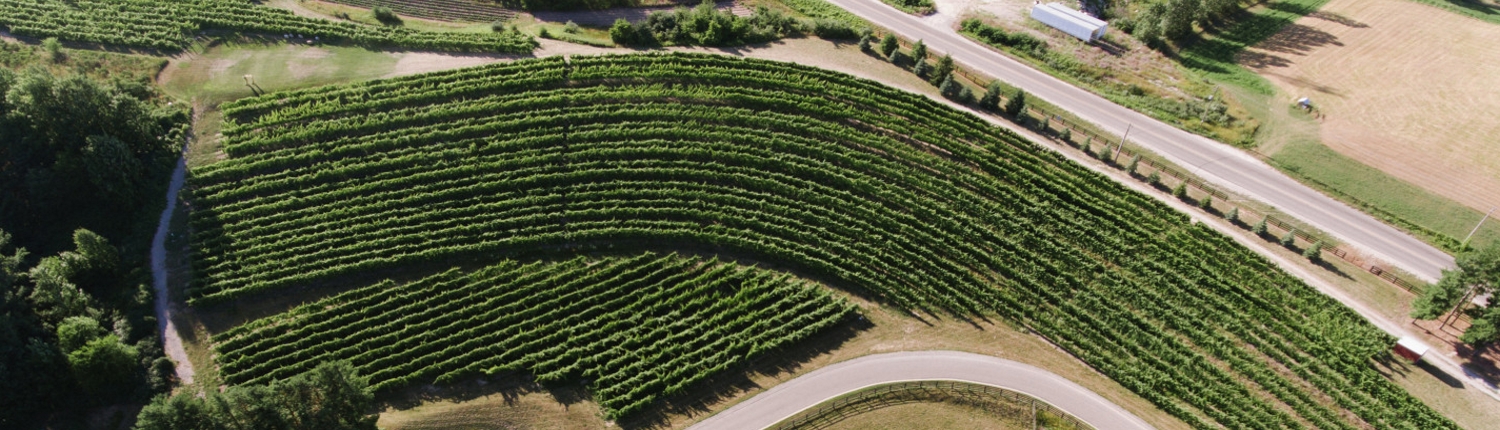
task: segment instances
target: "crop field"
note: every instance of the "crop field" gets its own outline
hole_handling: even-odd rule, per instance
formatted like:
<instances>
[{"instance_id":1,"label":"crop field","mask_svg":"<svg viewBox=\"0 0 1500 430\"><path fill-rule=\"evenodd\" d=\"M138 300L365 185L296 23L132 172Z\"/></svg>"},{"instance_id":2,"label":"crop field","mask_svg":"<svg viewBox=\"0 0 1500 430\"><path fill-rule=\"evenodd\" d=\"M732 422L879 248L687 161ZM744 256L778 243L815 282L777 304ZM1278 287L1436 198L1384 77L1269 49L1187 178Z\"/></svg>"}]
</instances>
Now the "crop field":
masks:
<instances>
[{"instance_id":1,"label":"crop field","mask_svg":"<svg viewBox=\"0 0 1500 430\"><path fill-rule=\"evenodd\" d=\"M449 21L489 22L507 20L515 17L516 13L493 2L470 0L329 0L332 2L365 8L385 7L402 16Z\"/></svg>"},{"instance_id":2,"label":"crop field","mask_svg":"<svg viewBox=\"0 0 1500 430\"><path fill-rule=\"evenodd\" d=\"M1435 227L1461 239L1485 211L1500 205L1500 146L1494 145L1494 136L1500 133L1500 120L1486 112L1500 111L1500 74L1482 72L1500 70L1500 53L1492 42L1500 38L1500 25L1458 15L1426 5L1400 0L1333 0L1316 13L1302 19L1256 47L1242 61L1270 80L1289 98L1310 96L1323 114L1319 130L1322 143L1342 155L1477 211L1450 228ZM1429 204L1411 211L1435 210Z\"/></svg>"},{"instance_id":3,"label":"crop field","mask_svg":"<svg viewBox=\"0 0 1500 430\"><path fill-rule=\"evenodd\" d=\"M391 46L424 50L529 53L536 47L536 42L528 36L510 32L486 34L467 34L419 31L397 26L375 26L300 17L287 10L261 6L246 0L77 0L0 0L0 26L15 34L40 38L53 37L69 41L176 51L186 48L200 30L226 30L261 34L278 38L288 34L305 39L317 38L330 43L349 43L368 46Z\"/></svg>"},{"instance_id":4,"label":"crop field","mask_svg":"<svg viewBox=\"0 0 1500 430\"><path fill-rule=\"evenodd\" d=\"M507 262L465 274L453 270L401 286L389 282L350 291L217 335L214 343L228 383L255 384L292 376L329 360L347 360L360 368L377 391L433 378L440 382L477 374L525 369L542 382L587 377L596 399L610 414L627 414L649 405L658 393L669 395L758 354L797 341L852 316L853 307L813 285L765 270L708 260L646 254L625 258L523 264Z\"/></svg>"},{"instance_id":5,"label":"crop field","mask_svg":"<svg viewBox=\"0 0 1500 430\"><path fill-rule=\"evenodd\" d=\"M608 254L585 274L539 283L539 292L567 279L618 292L651 276L623 274L635 262L676 260L641 253L680 250L762 262L917 314L1006 319L1026 326L1177 418L1200 428L1452 428L1456 427L1385 378L1372 366L1394 341L1353 312L1223 236L1166 207L985 121L929 99L838 73L791 64L693 53L535 59L348 85L278 93L223 104L226 160L192 169L192 302L199 305L240 300L309 285L360 284L373 276L447 266ZM389 343L374 337L344 336L338 327L362 327L460 300L441 299L390 313L347 302L388 289L426 297L467 284L496 295L513 290L482 280L445 282L454 272L404 287L385 284L220 334L214 342L231 381L256 381L293 374L312 353L263 360L238 354L295 349L296 339L340 339L340 344L309 351L381 351ZM427 383L485 369L531 369L539 363L560 363L533 370L540 379L589 375L587 343L616 333L609 326L559 347L455 356L435 350L478 336L501 336L538 325L567 326L595 315L585 310L556 312L519 326L472 317L442 330L408 332L434 343L425 359L402 356L365 367L386 388ZM596 396L611 415L626 415L681 383L670 375L645 373L618 386L593 378ZM784 306L837 307L821 295L786 286L809 303ZM671 353L642 358L632 369L670 367ZM299 319L324 309L347 317L332 324ZM267 332L262 347L242 349L253 332ZM814 321L791 321L783 331L811 330ZM531 300L555 300L576 288L561 288ZM474 333L443 341L459 329ZM471 277L523 263L506 263Z\"/></svg>"}]
</instances>

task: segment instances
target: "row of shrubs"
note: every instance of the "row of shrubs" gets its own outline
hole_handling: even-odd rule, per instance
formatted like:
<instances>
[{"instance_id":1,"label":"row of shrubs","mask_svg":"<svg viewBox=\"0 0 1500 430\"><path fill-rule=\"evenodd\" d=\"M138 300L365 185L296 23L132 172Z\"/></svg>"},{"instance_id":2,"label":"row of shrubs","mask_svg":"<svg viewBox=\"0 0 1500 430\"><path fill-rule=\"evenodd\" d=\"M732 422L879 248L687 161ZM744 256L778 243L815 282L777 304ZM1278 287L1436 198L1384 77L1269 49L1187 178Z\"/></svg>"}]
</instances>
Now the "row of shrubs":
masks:
<instances>
[{"instance_id":1,"label":"row of shrubs","mask_svg":"<svg viewBox=\"0 0 1500 430\"><path fill-rule=\"evenodd\" d=\"M1004 90L999 80L992 80L987 86L985 93L976 100L971 90L956 81L953 76L955 68L952 58L946 55L938 59L935 65L927 63L928 49L922 40L913 43L908 53L901 52L899 40L891 33L880 38L877 47L873 33L865 32L860 35L859 47L864 52L880 56L899 66L911 64L909 70L938 87L942 96L964 104L973 104L982 109L1007 115L1021 125L1026 126L1027 97L1024 91L1017 89L1010 95L1002 96ZM984 37L1007 45L1045 49L1045 43L1022 33L1006 33L1001 30L987 31L995 28L981 25L965 31L984 31ZM1315 263L1322 263L1321 251L1325 245L1322 241L1316 241L1301 251L1304 257ZM1090 152L1091 137L1079 147L1086 153L1092 154L1110 163L1113 156L1107 145L1097 153ZM1280 238L1280 243L1288 249L1295 250L1295 231L1290 230ZM1268 237L1266 218L1251 226L1251 231L1259 237ZM1189 200L1185 181L1172 188L1172 195L1181 200ZM1049 117L1045 116L1031 126L1045 133L1050 133ZM1154 187L1164 187L1159 172L1153 172L1144 180ZM1124 169L1135 177L1141 157L1136 154ZM1204 210L1212 212L1213 199L1211 195L1197 200L1198 206ZM1224 217L1233 224L1242 226L1237 208L1232 208ZM1071 129L1063 128L1057 135L1062 141L1071 143Z\"/></svg>"},{"instance_id":2,"label":"row of shrubs","mask_svg":"<svg viewBox=\"0 0 1500 430\"><path fill-rule=\"evenodd\" d=\"M826 39L852 39L862 32L845 22L826 19L800 20L760 6L748 17L737 16L730 12L718 10L712 1L707 0L692 9L684 8L652 13L644 20L633 24L620 17L610 28L611 39L618 45L643 47L669 45L730 46L767 42L807 32Z\"/></svg>"}]
</instances>

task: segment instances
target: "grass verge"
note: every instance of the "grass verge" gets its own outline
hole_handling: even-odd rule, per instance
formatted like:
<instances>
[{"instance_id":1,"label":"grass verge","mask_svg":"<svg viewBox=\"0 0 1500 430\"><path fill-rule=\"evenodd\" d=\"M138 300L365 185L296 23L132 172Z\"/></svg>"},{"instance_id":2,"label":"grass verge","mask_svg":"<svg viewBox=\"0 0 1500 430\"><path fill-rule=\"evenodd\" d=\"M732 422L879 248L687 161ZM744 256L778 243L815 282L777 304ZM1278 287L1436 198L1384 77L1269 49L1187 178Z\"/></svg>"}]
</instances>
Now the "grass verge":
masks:
<instances>
[{"instance_id":1,"label":"grass verge","mask_svg":"<svg viewBox=\"0 0 1500 430\"><path fill-rule=\"evenodd\" d=\"M1465 16L1500 25L1500 6L1492 2L1486 2L1479 0L1410 0L1418 3L1432 6Z\"/></svg>"}]
</instances>

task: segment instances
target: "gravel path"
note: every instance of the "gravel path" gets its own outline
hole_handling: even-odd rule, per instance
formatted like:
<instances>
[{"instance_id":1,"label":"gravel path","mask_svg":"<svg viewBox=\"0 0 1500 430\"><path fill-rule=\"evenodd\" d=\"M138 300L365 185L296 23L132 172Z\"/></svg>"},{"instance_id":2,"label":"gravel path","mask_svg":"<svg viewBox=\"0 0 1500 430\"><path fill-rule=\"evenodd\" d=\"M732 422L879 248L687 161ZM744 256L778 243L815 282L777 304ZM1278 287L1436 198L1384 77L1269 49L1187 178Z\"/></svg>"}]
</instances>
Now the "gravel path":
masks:
<instances>
[{"instance_id":1,"label":"gravel path","mask_svg":"<svg viewBox=\"0 0 1500 430\"><path fill-rule=\"evenodd\" d=\"M157 229L152 241L150 257L155 295L155 313L158 323L158 331L161 336L167 357L174 362L179 380L184 384L192 384L195 370L188 358L177 330L172 320L175 305L170 303L167 286L166 253L165 244L176 203L178 194L185 180L185 158L178 158L166 196L166 205L160 217Z\"/></svg>"},{"instance_id":2,"label":"gravel path","mask_svg":"<svg viewBox=\"0 0 1500 430\"><path fill-rule=\"evenodd\" d=\"M764 429L820 403L866 387L895 382L929 380L950 380L993 386L1023 393L1044 401L1097 428L1133 430L1154 428L1129 412L1080 385L1042 369L1030 365L983 355L953 351L912 351L864 356L825 367L779 385L690 427L697 430L726 429Z\"/></svg>"}]
</instances>

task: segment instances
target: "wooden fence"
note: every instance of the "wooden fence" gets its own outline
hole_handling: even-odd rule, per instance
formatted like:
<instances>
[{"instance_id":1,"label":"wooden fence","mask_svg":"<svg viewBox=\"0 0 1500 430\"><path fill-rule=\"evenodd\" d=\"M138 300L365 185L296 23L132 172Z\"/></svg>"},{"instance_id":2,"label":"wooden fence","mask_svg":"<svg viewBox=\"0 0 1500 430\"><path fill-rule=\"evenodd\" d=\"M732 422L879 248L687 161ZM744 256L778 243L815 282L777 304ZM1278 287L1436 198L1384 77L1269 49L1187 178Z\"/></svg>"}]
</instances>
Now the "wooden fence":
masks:
<instances>
[{"instance_id":1,"label":"wooden fence","mask_svg":"<svg viewBox=\"0 0 1500 430\"><path fill-rule=\"evenodd\" d=\"M771 428L779 430L804 430L821 429L866 412L903 404L944 402L973 406L1014 421L1029 423L1031 428L1094 430L1094 428L1047 403L1021 393L997 387L953 381L912 381L882 385L864 389L802 412Z\"/></svg>"}]
</instances>

